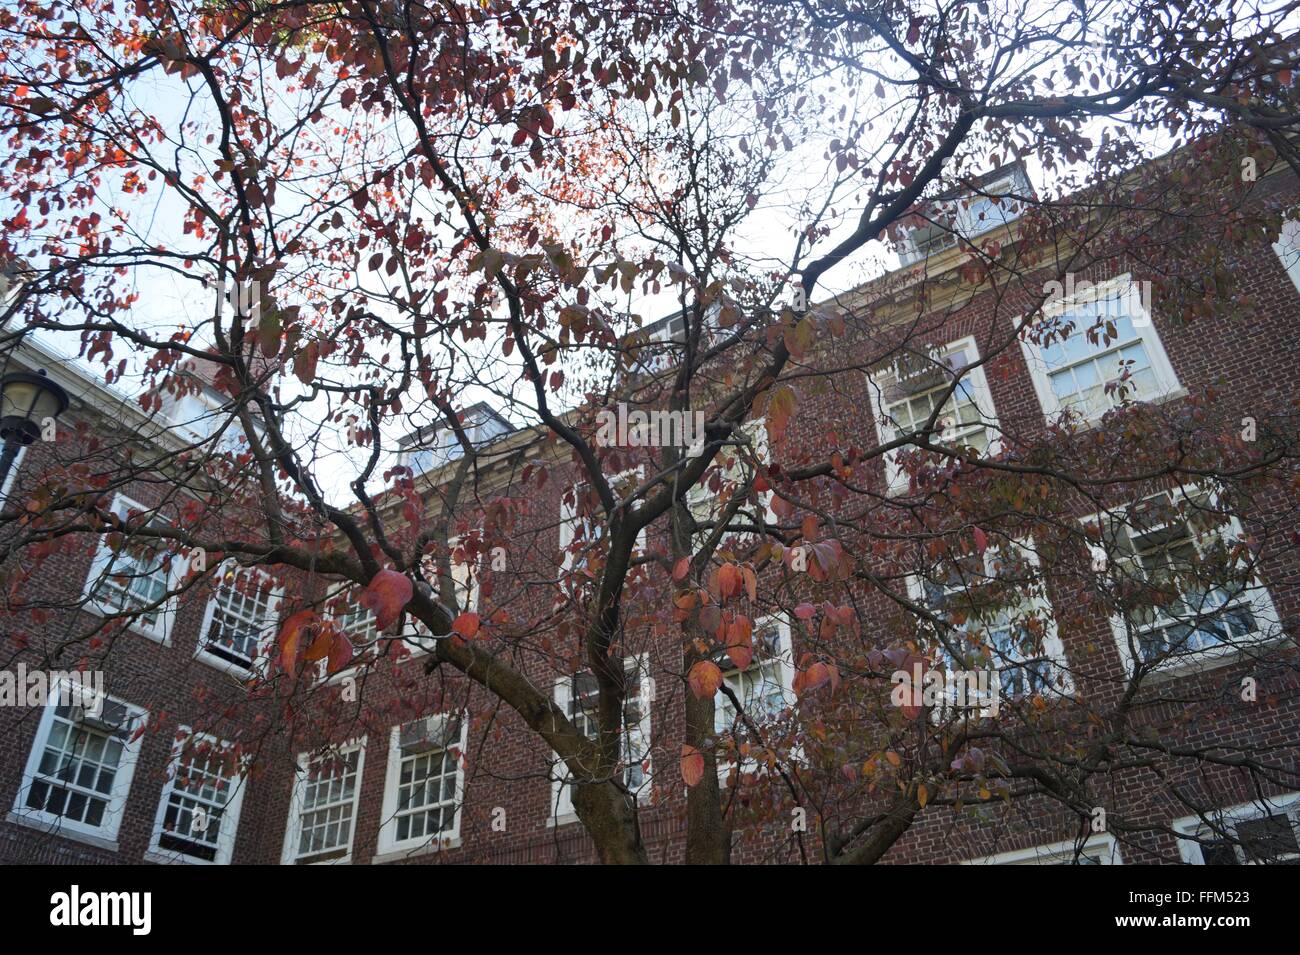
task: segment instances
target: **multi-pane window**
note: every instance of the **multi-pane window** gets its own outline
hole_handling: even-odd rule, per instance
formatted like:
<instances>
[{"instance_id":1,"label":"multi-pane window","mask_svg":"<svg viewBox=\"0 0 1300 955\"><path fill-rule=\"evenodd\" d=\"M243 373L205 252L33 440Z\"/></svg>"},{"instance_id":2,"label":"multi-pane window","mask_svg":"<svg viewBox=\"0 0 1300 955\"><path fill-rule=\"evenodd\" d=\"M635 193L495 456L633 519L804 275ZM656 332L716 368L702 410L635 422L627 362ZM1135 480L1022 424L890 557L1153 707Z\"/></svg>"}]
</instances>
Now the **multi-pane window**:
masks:
<instances>
[{"instance_id":1,"label":"multi-pane window","mask_svg":"<svg viewBox=\"0 0 1300 955\"><path fill-rule=\"evenodd\" d=\"M991 395L972 339L965 339L936 349L919 352L903 352L870 374L870 389L880 441L887 444L907 435L925 432L931 423L936 440L949 448L970 448L982 456L997 451L996 421ZM907 475L899 465L899 452L896 448L885 455L890 490L898 490L907 485Z\"/></svg>"},{"instance_id":2,"label":"multi-pane window","mask_svg":"<svg viewBox=\"0 0 1300 955\"><path fill-rule=\"evenodd\" d=\"M1300 219L1287 219L1283 223L1278 241L1273 244L1273 248L1298 291L1300 291Z\"/></svg>"},{"instance_id":3,"label":"multi-pane window","mask_svg":"<svg viewBox=\"0 0 1300 955\"><path fill-rule=\"evenodd\" d=\"M1000 542L987 547L982 553L972 553L933 565L912 580L913 594L941 621L947 624L941 641L936 638L937 658L948 671L988 670L987 692L1005 700L1067 688L1068 679L1061 665L1064 657L1031 544Z\"/></svg>"},{"instance_id":4,"label":"multi-pane window","mask_svg":"<svg viewBox=\"0 0 1300 955\"><path fill-rule=\"evenodd\" d=\"M563 570L569 571L574 565L577 554L588 550L605 535L606 527L604 515L598 499L588 483L580 482L572 487L562 498L559 531L559 539ZM625 499L638 488L644 476L644 467L636 466L615 475L608 480L612 493L619 499ZM642 528L637 538L636 547L644 550L646 543L646 529ZM638 501L633 507L641 506Z\"/></svg>"},{"instance_id":5,"label":"multi-pane window","mask_svg":"<svg viewBox=\"0 0 1300 955\"><path fill-rule=\"evenodd\" d=\"M769 617L756 621L752 637L754 652L750 665L742 670L729 665L728 657L720 656L718 662L723 668L723 681L741 703L746 717L760 728L777 720L785 710L793 704L793 661L788 624L781 618ZM718 694L715 710L715 729L718 733L734 734L741 738L748 737L748 729L726 694Z\"/></svg>"},{"instance_id":6,"label":"multi-pane window","mask_svg":"<svg viewBox=\"0 0 1300 955\"><path fill-rule=\"evenodd\" d=\"M1021 340L1038 395L1049 419L1068 409L1090 420L1127 401L1150 401L1175 392L1179 385L1151 320L1148 303L1143 302L1134 283L1125 278L1093 287L1072 301L1044 307L1045 320L1036 333L1038 340Z\"/></svg>"},{"instance_id":7,"label":"multi-pane window","mask_svg":"<svg viewBox=\"0 0 1300 955\"><path fill-rule=\"evenodd\" d=\"M1143 663L1161 663L1192 655L1212 654L1274 635L1275 614L1266 590L1254 579L1251 569L1231 554L1241 535L1237 520L1219 510L1211 494L1181 490L1152 496L1123 511L1085 522L1092 544L1094 566L1103 571L1118 611L1112 622L1123 651Z\"/></svg>"},{"instance_id":8,"label":"multi-pane window","mask_svg":"<svg viewBox=\"0 0 1300 955\"><path fill-rule=\"evenodd\" d=\"M626 686L621 733L620 770L626 787L638 797L649 792L651 731L650 694L651 681L647 672L647 656L641 655L625 658ZM591 739L597 738L599 690L595 674L583 670L571 678L563 678L556 683L555 700L578 730ZM561 817L573 813L571 776L564 765L557 760L554 797L555 816Z\"/></svg>"},{"instance_id":9,"label":"multi-pane window","mask_svg":"<svg viewBox=\"0 0 1300 955\"><path fill-rule=\"evenodd\" d=\"M286 840L286 861L300 864L345 861L350 857L364 754L363 744L351 744L312 758L305 756L300 759L301 769L296 783L292 814Z\"/></svg>"},{"instance_id":10,"label":"multi-pane window","mask_svg":"<svg viewBox=\"0 0 1300 955\"><path fill-rule=\"evenodd\" d=\"M463 785L462 768L465 722L459 714L440 714L394 728L389 760L389 777L385 792L384 822L380 834L380 851L388 851L415 848L438 840L454 838L459 834L459 809Z\"/></svg>"},{"instance_id":11,"label":"multi-pane window","mask_svg":"<svg viewBox=\"0 0 1300 955\"><path fill-rule=\"evenodd\" d=\"M146 634L161 641L166 640L172 600L168 595L171 581L170 557L165 549L155 541L124 539L115 551L106 535L101 541L87 581L86 590L91 607L106 615L133 614L132 625ZM132 511L142 511L142 507L120 495L114 502L113 512L123 519Z\"/></svg>"},{"instance_id":12,"label":"multi-pane window","mask_svg":"<svg viewBox=\"0 0 1300 955\"><path fill-rule=\"evenodd\" d=\"M53 692L41 722L14 812L62 829L112 838L116 833L134 765L138 742L131 736L144 719L144 712L115 700L86 701L64 688Z\"/></svg>"},{"instance_id":13,"label":"multi-pane window","mask_svg":"<svg viewBox=\"0 0 1300 955\"><path fill-rule=\"evenodd\" d=\"M219 572L219 579L208 608L199 649L210 656L245 669L251 669L275 631L278 594L270 578L257 570L241 569L234 565L224 565Z\"/></svg>"},{"instance_id":14,"label":"multi-pane window","mask_svg":"<svg viewBox=\"0 0 1300 955\"><path fill-rule=\"evenodd\" d=\"M243 793L239 762L228 745L207 736L188 736L178 744L169 769L170 777L164 791L151 847L160 854L179 857L185 861L229 864Z\"/></svg>"},{"instance_id":15,"label":"multi-pane window","mask_svg":"<svg viewBox=\"0 0 1300 955\"><path fill-rule=\"evenodd\" d=\"M1265 798L1210 815L1206 819L1188 817L1175 823L1174 828L1185 835L1178 842L1183 861L1192 864L1217 865L1300 865L1300 799L1292 795Z\"/></svg>"},{"instance_id":16,"label":"multi-pane window","mask_svg":"<svg viewBox=\"0 0 1300 955\"><path fill-rule=\"evenodd\" d=\"M686 504L693 518L699 524L717 523L734 494L743 492L755 475L751 457L763 464L767 464L769 453L765 419L753 419L742 425L733 435L734 443L721 447L714 461L714 466L707 470L701 480L686 493ZM758 508L747 502L741 506L731 522L732 526L759 525L772 522L776 517L771 509L771 490L757 494ZM694 539L697 549L705 543L716 528L704 527L696 532Z\"/></svg>"},{"instance_id":17,"label":"multi-pane window","mask_svg":"<svg viewBox=\"0 0 1300 955\"><path fill-rule=\"evenodd\" d=\"M1081 844L1073 841L1050 844L1023 850L1015 850L997 855L967 860L964 865L1122 865L1119 847L1114 838L1108 835L1091 836Z\"/></svg>"}]
</instances>

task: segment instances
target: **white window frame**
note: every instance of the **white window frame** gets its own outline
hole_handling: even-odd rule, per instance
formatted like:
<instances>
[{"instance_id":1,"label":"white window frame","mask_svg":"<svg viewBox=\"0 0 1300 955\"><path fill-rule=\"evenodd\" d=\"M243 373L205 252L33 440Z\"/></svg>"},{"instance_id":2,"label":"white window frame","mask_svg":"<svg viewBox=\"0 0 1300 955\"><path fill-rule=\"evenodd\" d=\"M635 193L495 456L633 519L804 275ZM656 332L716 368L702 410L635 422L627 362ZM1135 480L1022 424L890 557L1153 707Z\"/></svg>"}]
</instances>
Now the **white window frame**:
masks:
<instances>
[{"instance_id":1,"label":"white window frame","mask_svg":"<svg viewBox=\"0 0 1300 955\"><path fill-rule=\"evenodd\" d=\"M116 850L116 839L129 795L131 783L138 760L141 738L136 731L148 721L148 711L114 697L104 697L105 701L124 706L131 720L132 731L122 743L122 753L117 766L101 824L94 826L47 812L30 808L25 805L28 792L37 780L38 770L54 725L56 708L66 698L75 705L93 706L82 688L73 682L62 680L52 684L35 734L9 819L21 825L48 831L56 835L63 835Z\"/></svg>"},{"instance_id":2,"label":"white window frame","mask_svg":"<svg viewBox=\"0 0 1300 955\"><path fill-rule=\"evenodd\" d=\"M83 590L86 610L107 618L117 617L129 629L164 646L170 646L177 610L178 587L186 572L189 560L178 553L172 553L170 570L165 585L168 598L155 612L157 617L153 624L148 624L140 617L128 618L122 615L130 611L117 611L105 604L94 593L115 556L109 548L106 534L101 532ZM135 510L147 515L153 511L123 494L117 494L110 509L123 520L130 511ZM160 552L167 548L159 547Z\"/></svg>"},{"instance_id":3,"label":"white window frame","mask_svg":"<svg viewBox=\"0 0 1300 955\"><path fill-rule=\"evenodd\" d=\"M706 470L699 481L687 491L685 498L686 505L692 516L698 522L707 522L713 518L713 508L717 500L716 494L708 489L708 476L711 470L718 468L722 482L738 485L746 479L740 447L730 446L721 449L710 468ZM747 437L757 459L765 464L770 464L771 458L765 416L747 420L737 429ZM765 524L777 523L777 516L772 505L773 493L770 489L759 493L760 504L763 509L763 520ZM707 540L713 529L697 531L693 543L698 550ZM720 540L732 534L748 540L754 536L749 532L733 531L728 529ZM718 463L718 457L729 456L729 467Z\"/></svg>"},{"instance_id":4,"label":"white window frame","mask_svg":"<svg viewBox=\"0 0 1300 955\"><path fill-rule=\"evenodd\" d=\"M1063 643L1058 632L1054 610L1046 592L1045 579L1039 579L1039 593L1030 594L1021 604L1021 610L1043 621L1044 629L1041 659L1047 662L1050 668L1048 687L1051 693L1059 697L1072 696L1074 685ZM1037 571L1041 571L1041 564L1031 539L1008 541L1002 546L1012 546ZM909 597L917 604L928 607L924 581L919 574L910 574L907 579ZM995 564L999 556L999 548L991 544L982 554L984 578L988 580L994 579L996 572ZM1029 661L999 661L996 657L989 662L992 668L999 671L1028 663ZM939 722L945 716L944 707L935 707L931 718ZM993 717L992 708L979 711L981 717Z\"/></svg>"},{"instance_id":5,"label":"white window frame","mask_svg":"<svg viewBox=\"0 0 1300 955\"><path fill-rule=\"evenodd\" d=\"M644 782L633 794L638 805L647 804L652 800L654 782L652 756L652 709L655 683L649 671L649 659L646 653L630 655L624 658L625 674L639 674L638 692L641 697L641 711L637 731L645 753L641 762ZM566 767L557 755L552 756L550 818L547 825L560 825L578 819L572 801L572 786ZM574 675L565 675L556 680L553 691L553 700L567 716L572 698ZM620 761L626 763L628 754L625 750L628 733L626 725L620 747Z\"/></svg>"},{"instance_id":6,"label":"white window frame","mask_svg":"<svg viewBox=\"0 0 1300 955\"><path fill-rule=\"evenodd\" d=\"M375 646L385 639L384 631L379 630L374 612L358 603L358 599L364 588L352 582L342 582L331 588L322 602L322 617L333 625L338 626L338 632L348 637L353 646L354 659L370 648ZM369 643L359 646L350 637L356 624L346 628L338 625L341 618L331 613L328 608L331 603L344 599L348 590L354 591L354 598L348 601L349 608L344 615L357 615L359 621L368 619L375 624L375 638ZM350 663L336 673L328 674L328 657L316 662L318 673L316 680L318 684L334 685L350 678L356 678L363 665L358 662ZM415 633L408 620L404 627L403 638L407 645L413 648L419 645L410 637Z\"/></svg>"},{"instance_id":7,"label":"white window frame","mask_svg":"<svg viewBox=\"0 0 1300 955\"><path fill-rule=\"evenodd\" d=\"M1283 221L1282 228L1277 241L1272 244L1273 251L1278 256L1280 263L1296 288L1300 293L1300 219L1294 219L1288 218Z\"/></svg>"},{"instance_id":8,"label":"white window frame","mask_svg":"<svg viewBox=\"0 0 1300 955\"><path fill-rule=\"evenodd\" d=\"M423 835L402 840L397 837L399 807L398 803L401 767L406 758L401 751L400 740L402 725L391 727L382 809L382 820L377 843L377 852L381 857L391 853L418 854L423 851L454 847L459 844L460 828L464 806L465 764L468 736L469 714L463 711L433 714L423 720L443 720L454 718L459 719L460 731L456 740L442 749L432 749L428 751L452 755L456 764L454 798L453 823L450 830L444 830L435 836Z\"/></svg>"},{"instance_id":9,"label":"white window frame","mask_svg":"<svg viewBox=\"0 0 1300 955\"><path fill-rule=\"evenodd\" d=\"M314 758L312 752L304 752L299 754L295 762L294 778L281 860L281 864L288 865L299 864L300 855L298 847L302 831L302 815L304 810L305 792ZM360 798L364 782L365 757L367 738L363 736L331 748L328 754L315 759L326 761L345 756L355 751L357 755L356 782L352 797L352 814L348 838L343 856L300 864L318 865L351 864L359 820Z\"/></svg>"},{"instance_id":10,"label":"white window frame","mask_svg":"<svg viewBox=\"0 0 1300 955\"><path fill-rule=\"evenodd\" d=\"M1132 312L1134 330L1141 333L1124 348L1139 342L1147 353L1156 383L1155 392L1144 398L1130 397L1128 401L1157 403L1186 394L1170 362L1152 317L1140 302L1139 289L1128 273L1081 289L1077 294L1044 304L1041 309L1042 319L1053 322L1074 307L1090 304L1100 300L1113 300L1125 302ZM1055 421L1068 406L1061 403L1051 385L1051 373L1060 369L1047 367L1041 346L1030 339L1028 327L1019 336L1020 344L1040 405L1048 422ZM1093 361L1098 350L1110 353L1119 346L1117 340L1105 343L1099 342L1090 357L1060 368L1072 368L1084 361ZM1085 423L1096 423L1115 406L1109 405L1092 413L1078 412ZM1087 328L1075 328L1079 332L1086 334Z\"/></svg>"},{"instance_id":11,"label":"white window frame","mask_svg":"<svg viewBox=\"0 0 1300 955\"><path fill-rule=\"evenodd\" d=\"M479 613L481 597L481 579L484 564L481 555L476 566L468 562L455 560L455 551L463 543L463 537L457 536L448 540L449 556L449 566L458 604L461 612ZM405 619L402 638L413 657L427 654L441 637L434 637L426 627L413 616L408 614ZM426 573L430 573L435 582L435 590L441 586L435 561L429 561L424 568Z\"/></svg>"},{"instance_id":12,"label":"white window frame","mask_svg":"<svg viewBox=\"0 0 1300 955\"><path fill-rule=\"evenodd\" d=\"M1231 831L1233 840L1237 839L1236 828L1238 824L1264 818L1270 815L1279 815L1288 819L1300 844L1300 793L1288 793L1239 804L1210 814L1214 825L1209 825L1198 815L1187 816L1174 821L1171 828L1188 838L1177 839L1181 861L1189 865L1206 865L1203 854L1203 846L1196 840L1219 837L1215 829ZM1239 863L1245 865L1260 864L1245 857L1243 848L1235 840L1230 846ZM1286 859L1300 858L1299 854Z\"/></svg>"},{"instance_id":13,"label":"white window frame","mask_svg":"<svg viewBox=\"0 0 1300 955\"><path fill-rule=\"evenodd\" d=\"M1246 599L1250 612L1260 627L1254 636L1171 656L1147 671L1148 675L1169 676L1210 669L1233 662L1244 650L1259 649L1281 641L1286 636L1266 585L1256 576L1250 584ZM1180 485L1152 495L1146 495L1129 505L1080 518L1082 527L1094 524L1104 527L1105 522L1125 522L1125 515L1132 508L1163 494L1193 502L1198 498L1204 498L1204 506L1212 510L1218 508L1218 494L1212 488ZM1122 613L1109 614L1109 624L1126 673L1131 677L1136 672L1136 663L1129 647L1129 631ZM1110 573L1113 558L1103 544L1088 543L1093 568L1105 568L1098 573ZM1229 515L1226 525L1209 532L1228 539L1241 539L1245 534L1236 515ZM1206 537L1193 534L1191 543L1199 549ZM1141 633L1135 626L1132 636L1139 641Z\"/></svg>"},{"instance_id":14,"label":"white window frame","mask_svg":"<svg viewBox=\"0 0 1300 955\"><path fill-rule=\"evenodd\" d=\"M247 765L246 759L240 761L240 767L230 783L230 797L223 809L220 825L221 829L216 842L214 859L210 860L191 855L181 850L162 847L160 843L164 833L164 825L170 797L174 794L179 774L179 763L187 743L192 740L206 742L216 749L229 750L232 744L206 733L195 733L190 726L180 726L177 734L185 734L184 738L175 740L167 767L168 778L164 785L155 817L152 835L145 858L150 861L178 864L213 865L229 865L234 847L246 784L244 770Z\"/></svg>"},{"instance_id":15,"label":"white window frame","mask_svg":"<svg viewBox=\"0 0 1300 955\"><path fill-rule=\"evenodd\" d=\"M966 363L956 377L966 383L972 402L980 416L979 424L955 425L937 432L938 442L948 444L957 440L956 431L972 432L982 427L988 436L987 457L995 456L1002 448L1001 434L994 404L975 338L968 336L944 344L933 353L940 360L964 354ZM889 414L884 392L894 382L881 376L878 371L866 374L872 418L878 440L882 446L895 440L903 433ZM892 495L904 492L908 487L908 476L898 465L899 448L886 452L885 459L887 493ZM914 397L931 392L934 388L923 388L908 397ZM945 420L941 415L936 425Z\"/></svg>"},{"instance_id":16,"label":"white window frame","mask_svg":"<svg viewBox=\"0 0 1300 955\"><path fill-rule=\"evenodd\" d=\"M17 480L22 463L28 453L28 445L19 445L10 470L8 474L0 485L0 507L8 504L8 498Z\"/></svg>"},{"instance_id":17,"label":"white window frame","mask_svg":"<svg viewBox=\"0 0 1300 955\"><path fill-rule=\"evenodd\" d=\"M563 573L571 572L577 555L569 550L569 546L575 538L578 525L583 522L577 513L578 504L577 495L582 488L587 486L588 482L581 481L571 484L568 492L560 497L559 546L561 557L561 569ZM645 468L644 463L622 470L608 479L611 489L616 489L621 482L633 475L638 487L644 478ZM643 527L638 534L634 549L644 553L647 545L647 528ZM586 541L588 546L597 541L588 533ZM638 509L642 505L638 502L633 509ZM572 504L568 499L571 495L574 499Z\"/></svg>"},{"instance_id":18,"label":"white window frame","mask_svg":"<svg viewBox=\"0 0 1300 955\"><path fill-rule=\"evenodd\" d=\"M272 580L271 576L258 568L244 568L232 561L226 561L217 569L218 579L206 607L196 646L195 658L200 661L239 678L244 678L263 671L278 631L279 611L284 592L283 586L275 585L267 593L266 628L259 642L257 653L248 666L243 666L209 650L207 635L218 607L220 594L226 587L224 579L229 571L257 574L267 580Z\"/></svg>"},{"instance_id":19,"label":"white window frame","mask_svg":"<svg viewBox=\"0 0 1300 955\"><path fill-rule=\"evenodd\" d=\"M1087 859L1094 865L1122 865L1123 861L1117 841L1109 834L1100 834L1089 837L1080 848L1076 841L1070 840L1023 849L1010 851L962 861L961 865L1063 865L1076 864L1076 860Z\"/></svg>"},{"instance_id":20,"label":"white window frame","mask_svg":"<svg viewBox=\"0 0 1300 955\"><path fill-rule=\"evenodd\" d=\"M778 634L779 647L775 658L760 659L757 648L749 666L742 669L734 666L720 665L723 681L736 695L741 703L745 703L742 679L745 675L760 673L766 668L774 669L786 710L796 706L797 698L793 688L796 672L791 626L788 617L780 613L764 615L754 621L752 632L756 635L768 626L776 626ZM715 699L714 732L716 736L730 734L738 714L733 711L729 699L720 692ZM716 762L720 779L725 779L732 769L737 769L737 774L755 772L758 768L756 761L745 757L738 766L730 758L718 758ZM791 760L798 763L804 758L801 746L791 753ZM754 719L753 713L746 713L750 718Z\"/></svg>"}]
</instances>

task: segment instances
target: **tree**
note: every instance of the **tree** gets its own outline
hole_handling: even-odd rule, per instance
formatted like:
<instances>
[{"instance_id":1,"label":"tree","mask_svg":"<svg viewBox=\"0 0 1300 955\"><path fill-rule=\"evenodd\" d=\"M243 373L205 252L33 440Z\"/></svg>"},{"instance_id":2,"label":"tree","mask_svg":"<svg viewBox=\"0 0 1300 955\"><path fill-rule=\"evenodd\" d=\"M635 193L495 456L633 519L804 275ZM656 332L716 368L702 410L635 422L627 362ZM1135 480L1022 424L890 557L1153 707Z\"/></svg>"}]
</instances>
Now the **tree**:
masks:
<instances>
[{"instance_id":1,"label":"tree","mask_svg":"<svg viewBox=\"0 0 1300 955\"><path fill-rule=\"evenodd\" d=\"M1123 261L1160 277L1160 313L1220 324L1254 307L1231 283L1232 243L1276 236L1284 210L1260 202L1238 161L1295 164L1294 5L1242 12L1226 4L736 3L685 4L318 2L137 3L20 4L1 15L8 210L0 253L13 265L2 339L78 334L82 357L137 392L146 413L177 407L198 363L226 397L211 428L147 457L96 452L50 472L24 504L4 510L11 614L29 614L21 588L51 552L92 538L269 570L289 588L268 699L305 694L304 662L346 667L358 647L330 622L322 580L356 588L387 630L405 615L434 635L429 668L451 668L512 710L577 781L572 803L605 862L646 861L627 773L629 674L621 662L669 642L684 735L688 861L727 861L738 816L810 811L825 860L875 862L925 810L989 797L1052 801L1084 819L1098 806L1097 783L1119 767L1229 764L1276 783L1292 772L1270 757L1184 746L1132 726L1169 647L1139 647L1155 616L1184 635L1217 626L1294 508L1294 423L1285 407L1252 408L1262 439L1234 440L1240 408L1204 394L1174 405L1141 404L1137 366L1094 396L1116 406L1099 429L1002 420L995 447L950 437L969 385L1028 337L1047 348L1070 332L1115 337L1105 315L1087 330L1052 312L1047 283ZM965 670L1034 658L1070 615L1024 598L1047 581L1133 622L1135 670L1120 691L1061 698L1070 667L1049 679L1017 664L1024 691L992 725L933 706L889 706L894 671ZM937 323L974 312L1000 319L925 411L870 448L850 429L871 373L949 367L928 351ZM755 622L783 607L801 628L797 705L770 719L751 712L717 665L753 660ZM1258 495L1265 516L1155 570L1105 553L1135 553L1125 502L1163 490L1162 481L1214 489L1155 502L1164 523L1193 521L1203 537ZM1048 194L984 193L986 217L1014 203L1018 224L975 241L938 211L950 195L981 196L978 173L1033 154ZM957 247L961 279L912 270L906 287L851 291L882 268L882 240L921 220ZM639 448L598 438L619 407L687 427L702 412L702 440ZM392 461L397 438L432 426L453 434L461 456L433 482ZM580 484L563 495L575 528L563 555L518 552L524 529L541 541L557 531L531 504L572 473ZM528 673L536 666L594 677L591 737ZM504 555L515 575L492 579L482 615L463 606L454 565ZM150 514L110 514L107 491L150 475L165 475L170 490ZM478 445L463 416L472 399L490 397L521 430L508 441ZM656 308L682 312L670 355L641 328ZM885 466L903 482L896 497L870 489ZM177 590L211 588L211 573L187 572ZM761 768L737 784L725 761ZM96 628L73 642L108 653ZM530 576L549 558L561 585Z\"/></svg>"}]
</instances>

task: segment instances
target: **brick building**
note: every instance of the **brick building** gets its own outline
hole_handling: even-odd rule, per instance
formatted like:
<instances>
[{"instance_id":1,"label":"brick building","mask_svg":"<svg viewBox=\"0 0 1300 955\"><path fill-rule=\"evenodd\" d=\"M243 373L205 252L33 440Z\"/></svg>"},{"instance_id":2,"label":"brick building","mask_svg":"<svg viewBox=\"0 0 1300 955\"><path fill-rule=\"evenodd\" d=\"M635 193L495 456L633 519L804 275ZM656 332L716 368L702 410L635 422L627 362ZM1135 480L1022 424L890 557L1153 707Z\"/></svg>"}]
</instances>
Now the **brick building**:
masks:
<instances>
[{"instance_id":1,"label":"brick building","mask_svg":"<svg viewBox=\"0 0 1300 955\"><path fill-rule=\"evenodd\" d=\"M0 708L0 860L14 862L370 863L375 862L582 862L594 857L550 752L513 715L443 667L428 671L427 636L409 624L403 640L383 639L350 591L308 576L294 587L272 578L234 585L219 571L211 583L166 596L186 575L188 555L150 565L90 539L47 558L21 592L22 612L8 615L0 656L4 668L102 668L109 702L92 712L75 699ZM1094 423L1115 403L1109 362L1128 361L1134 398L1168 414L1186 413L1205 390L1230 380L1228 420L1291 407L1300 363L1300 241L1288 230L1279 244L1245 243L1231 253L1240 288L1251 296L1257 321L1249 325L1179 322L1144 295L1141 262L1098 261L1082 267L1061 308L1116 308L1117 335L1099 343L1080 333L1055 344L1025 343L982 360L991 329L1025 311L1024 288L995 294L963 282L955 228L925 220L901 234L903 266L836 303L916 315L926 352L920 367L893 361L809 397L807 407L859 447L885 443L933 411L934 367L966 375L944 422L946 432L981 451L1047 427L1067 405ZM1300 549L1289 543L1299 527L1283 502L1262 492L1256 503L1273 521L1249 588L1222 602L1211 623L1188 634L1171 624L1147 627L1138 654L1180 640L1186 652L1155 681L1154 698L1134 716L1164 739L1199 747L1254 746L1276 770L1261 789L1225 760L1176 769L1231 840L1171 794L1179 789L1146 766L1107 769L1105 803L1127 820L1124 831L1080 835L1078 816L1030 795L976 817L943 809L921 813L883 859L887 862L1227 862L1300 855L1300 695L1293 641L1300 625ZM74 398L56 441L31 446L0 493L20 502L50 460L68 468L83 460L117 508L175 508L177 483L140 479L120 482L95 463L110 454L140 461L159 448L200 436L223 397L207 387L147 411L37 345L26 343L8 357L9 367L45 367ZM504 569L491 559L451 562L459 604L483 609L508 602L536 614L573 596L554 582L585 534L576 500L563 479L531 484L518 468L538 459L569 467L555 449L481 408L472 421L492 463L484 497L526 498ZM627 714L625 783L638 794L639 825L652 862L683 859L683 788L676 761L683 735L677 643L648 640L625 660L634 690ZM1037 659L1016 659L1000 670L1003 685L1103 701L1123 693L1133 647L1105 615L1066 613L1080 603L1064 575L1034 597L1058 609ZM249 692L244 682L264 664L289 598L318 602L379 660L314 680L311 725L292 734L275 726L281 699ZM784 611L761 621L756 662L725 677L740 698L774 718L789 705L803 631ZM958 236L1011 238L1018 227L1016 203L988 198L1028 193L1024 169L1015 166L983 179L978 197L955 204ZM733 857L739 861L799 861L801 848L784 823L742 825ZM577 720L590 687L581 669L562 676L521 654L518 664ZM444 437L416 435L402 449L434 490L457 456ZM1290 173L1265 177L1250 202L1289 209L1300 199ZM875 465L876 492L886 498L909 481L896 454ZM103 610L150 606L159 604L126 630L102 632ZM1149 527L1116 523L1115 545L1143 556ZM1237 706L1229 693L1247 677L1263 686L1260 705ZM851 330L842 347L868 355L881 343ZM658 611L646 595L632 599L628 618L647 621ZM651 330L651 339L670 347L677 331L669 320ZM177 750L177 741L195 732L214 748ZM691 500L692 510L706 515L717 497L706 490ZM874 619L889 620L899 608L867 601ZM241 757L258 767L244 778L228 770ZM1234 516L1239 537L1252 527L1252 513Z\"/></svg>"}]
</instances>

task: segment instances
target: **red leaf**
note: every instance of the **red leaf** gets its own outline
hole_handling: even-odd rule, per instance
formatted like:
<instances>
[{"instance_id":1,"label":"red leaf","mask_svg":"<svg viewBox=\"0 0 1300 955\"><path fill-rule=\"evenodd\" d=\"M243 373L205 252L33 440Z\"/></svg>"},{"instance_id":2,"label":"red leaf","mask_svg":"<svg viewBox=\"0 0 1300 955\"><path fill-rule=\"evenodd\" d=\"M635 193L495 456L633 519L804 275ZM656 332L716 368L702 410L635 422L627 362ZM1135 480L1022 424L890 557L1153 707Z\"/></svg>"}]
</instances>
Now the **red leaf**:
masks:
<instances>
[{"instance_id":1,"label":"red leaf","mask_svg":"<svg viewBox=\"0 0 1300 955\"><path fill-rule=\"evenodd\" d=\"M705 766L704 756L699 750L688 744L683 744L681 759L681 771L683 780L688 787L694 787L703 779Z\"/></svg>"},{"instance_id":2,"label":"red leaf","mask_svg":"<svg viewBox=\"0 0 1300 955\"><path fill-rule=\"evenodd\" d=\"M816 611L814 606L811 603L803 602L796 607L794 612L797 618L806 620L814 616Z\"/></svg>"},{"instance_id":3,"label":"red leaf","mask_svg":"<svg viewBox=\"0 0 1300 955\"><path fill-rule=\"evenodd\" d=\"M973 534L977 553L982 554L986 551L988 544L987 535L982 529L977 526L973 528Z\"/></svg>"},{"instance_id":4,"label":"red leaf","mask_svg":"<svg viewBox=\"0 0 1300 955\"><path fill-rule=\"evenodd\" d=\"M387 630L396 623L403 609L413 596L413 583L405 575L392 570L383 570L377 573L359 599L361 605L371 610L375 615L377 628L381 631Z\"/></svg>"},{"instance_id":5,"label":"red leaf","mask_svg":"<svg viewBox=\"0 0 1300 955\"><path fill-rule=\"evenodd\" d=\"M684 556L677 561L672 572L672 580L679 583L685 579L689 571L690 561L690 556Z\"/></svg>"},{"instance_id":6,"label":"red leaf","mask_svg":"<svg viewBox=\"0 0 1300 955\"><path fill-rule=\"evenodd\" d=\"M722 683L722 675L718 666L710 661L695 662L688 675L688 682L692 691L696 697L702 699L712 697L716 694Z\"/></svg>"},{"instance_id":7,"label":"red leaf","mask_svg":"<svg viewBox=\"0 0 1300 955\"><path fill-rule=\"evenodd\" d=\"M329 652L327 664L327 672L331 674L338 672L348 665L352 659L354 654L353 645L344 633L335 633Z\"/></svg>"}]
</instances>

